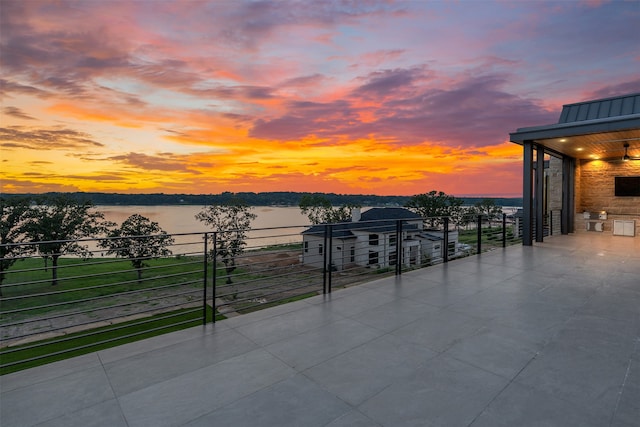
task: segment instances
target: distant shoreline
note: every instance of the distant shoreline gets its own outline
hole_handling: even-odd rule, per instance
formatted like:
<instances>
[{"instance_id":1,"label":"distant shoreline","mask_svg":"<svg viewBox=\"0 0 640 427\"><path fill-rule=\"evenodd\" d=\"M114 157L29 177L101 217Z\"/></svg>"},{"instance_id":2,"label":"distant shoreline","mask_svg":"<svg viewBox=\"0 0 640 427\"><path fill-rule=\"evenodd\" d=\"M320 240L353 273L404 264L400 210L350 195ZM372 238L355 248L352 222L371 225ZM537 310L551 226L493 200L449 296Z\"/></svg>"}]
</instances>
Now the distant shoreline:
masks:
<instances>
[{"instance_id":1,"label":"distant shoreline","mask_svg":"<svg viewBox=\"0 0 640 427\"><path fill-rule=\"evenodd\" d=\"M177 206L184 205L203 206L215 203L222 203L234 197L238 197L250 206L264 206L285 207L298 206L301 196L315 194L324 196L335 206L347 204L353 204L363 206L404 206L411 196L352 195L348 194L296 192L265 192L257 193L249 192L210 194L166 194L162 193L140 194L107 193L87 192L50 192L48 193L40 193L2 194L3 197L30 197L66 195L79 200L92 202L96 206L110 205L135 206ZM454 196L464 201L464 205L472 205L477 202L486 199L493 199L498 206L522 206L522 197L500 197L482 196L462 197Z\"/></svg>"}]
</instances>

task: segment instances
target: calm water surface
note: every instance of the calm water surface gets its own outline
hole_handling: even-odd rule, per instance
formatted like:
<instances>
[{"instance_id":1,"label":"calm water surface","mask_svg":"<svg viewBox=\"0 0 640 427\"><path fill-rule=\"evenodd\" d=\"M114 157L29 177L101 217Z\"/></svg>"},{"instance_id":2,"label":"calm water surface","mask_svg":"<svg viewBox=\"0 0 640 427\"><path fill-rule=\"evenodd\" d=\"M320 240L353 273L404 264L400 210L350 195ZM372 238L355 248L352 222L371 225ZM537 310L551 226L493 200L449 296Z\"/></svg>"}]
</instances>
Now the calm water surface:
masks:
<instances>
[{"instance_id":1,"label":"calm water surface","mask_svg":"<svg viewBox=\"0 0 640 427\"><path fill-rule=\"evenodd\" d=\"M120 224L130 216L134 214L138 214L158 223L161 228L169 234L190 233L200 233L211 231L205 224L195 219L195 215L202 210L204 206L196 206L192 205L186 206L120 206L102 205L97 206L97 210L104 213L105 219ZM252 229L249 235L251 246L263 246L274 244L301 242L300 232L304 230L309 224L308 218L300 212L299 207L253 207L252 212L258 216L252 223ZM266 230L266 228L293 227L284 229Z\"/></svg>"}]
</instances>

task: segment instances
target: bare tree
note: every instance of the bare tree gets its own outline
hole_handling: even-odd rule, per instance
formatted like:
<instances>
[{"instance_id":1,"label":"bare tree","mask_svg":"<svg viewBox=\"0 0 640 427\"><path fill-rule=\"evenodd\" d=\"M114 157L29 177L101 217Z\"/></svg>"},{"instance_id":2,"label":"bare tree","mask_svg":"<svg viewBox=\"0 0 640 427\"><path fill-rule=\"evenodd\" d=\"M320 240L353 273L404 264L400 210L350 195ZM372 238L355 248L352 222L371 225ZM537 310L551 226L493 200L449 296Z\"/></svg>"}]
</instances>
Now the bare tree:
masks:
<instances>
[{"instance_id":1,"label":"bare tree","mask_svg":"<svg viewBox=\"0 0 640 427\"><path fill-rule=\"evenodd\" d=\"M250 211L253 209L240 199L234 197L224 203L220 204L213 204L206 207L195 216L196 219L203 222L213 230L216 236L215 249L211 249L211 256L215 259L220 259L225 266L227 275L226 284L232 284L231 274L236 268L236 257L243 253L246 242L247 234L251 227L251 222L258 216Z\"/></svg>"}]
</instances>

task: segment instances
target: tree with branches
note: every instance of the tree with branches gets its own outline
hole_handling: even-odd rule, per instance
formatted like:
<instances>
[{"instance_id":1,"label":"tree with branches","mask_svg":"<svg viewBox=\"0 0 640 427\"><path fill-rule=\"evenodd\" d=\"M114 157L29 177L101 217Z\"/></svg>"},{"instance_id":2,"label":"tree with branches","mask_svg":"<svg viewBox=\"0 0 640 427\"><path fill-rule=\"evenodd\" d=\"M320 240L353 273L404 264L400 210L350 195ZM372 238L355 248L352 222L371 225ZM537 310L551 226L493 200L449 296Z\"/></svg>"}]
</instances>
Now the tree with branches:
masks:
<instances>
[{"instance_id":1,"label":"tree with branches","mask_svg":"<svg viewBox=\"0 0 640 427\"><path fill-rule=\"evenodd\" d=\"M26 215L30 207L30 200L27 198L12 197L10 198L0 197L0 298L2 294L1 286L5 278L5 273L20 257L28 254L34 252L33 246L21 244L26 240L24 226Z\"/></svg>"},{"instance_id":2,"label":"tree with branches","mask_svg":"<svg viewBox=\"0 0 640 427\"><path fill-rule=\"evenodd\" d=\"M103 213L94 210L94 203L87 201L81 202L64 195L59 195L38 200L36 205L31 206L25 214L25 221L23 227L26 239L35 243L38 252L45 260L45 264L50 257L52 264L52 285L56 285L58 281L58 261L61 256L71 254L86 258L90 258L92 254L87 245L79 242L80 239L99 236L105 233L111 223L105 221Z\"/></svg>"},{"instance_id":3,"label":"tree with branches","mask_svg":"<svg viewBox=\"0 0 640 427\"><path fill-rule=\"evenodd\" d=\"M500 217L502 210L501 206L496 205L495 200L486 198L475 204L476 211L477 213L486 217L489 224L489 228L491 228L494 220Z\"/></svg>"},{"instance_id":4,"label":"tree with branches","mask_svg":"<svg viewBox=\"0 0 640 427\"><path fill-rule=\"evenodd\" d=\"M246 245L246 240L251 227L251 222L258 216L251 212L252 208L239 198L233 197L223 203L206 206L204 209L195 215L196 219L204 223L215 232L211 237L212 241L215 235L215 244L210 253L213 259L221 261L224 265L227 276L226 283L232 284L231 274L236 268L236 258L243 253Z\"/></svg>"},{"instance_id":5,"label":"tree with branches","mask_svg":"<svg viewBox=\"0 0 640 427\"><path fill-rule=\"evenodd\" d=\"M341 222L347 222L351 220L352 210L361 206L357 205L353 205L349 204L338 207L333 207L329 199L322 195L316 194L305 194L300 198L299 206L302 213L307 216L312 224L336 223Z\"/></svg>"},{"instance_id":6,"label":"tree with branches","mask_svg":"<svg viewBox=\"0 0 640 427\"><path fill-rule=\"evenodd\" d=\"M447 194L433 190L428 193L425 193L412 196L404 206L423 217L425 224L429 227L436 227L444 223L443 217L452 217L456 219L460 216L459 214L462 209L463 200Z\"/></svg>"},{"instance_id":7,"label":"tree with branches","mask_svg":"<svg viewBox=\"0 0 640 427\"><path fill-rule=\"evenodd\" d=\"M172 253L169 247L174 243L174 239L163 230L157 222L152 221L148 218L138 214L133 214L126 219L119 227L108 232L107 238L102 240L98 245L102 248L107 249L107 254L112 254L118 257L129 259L134 269L136 269L139 284L142 279L143 268L148 266L147 261L156 258L170 256Z\"/></svg>"}]
</instances>

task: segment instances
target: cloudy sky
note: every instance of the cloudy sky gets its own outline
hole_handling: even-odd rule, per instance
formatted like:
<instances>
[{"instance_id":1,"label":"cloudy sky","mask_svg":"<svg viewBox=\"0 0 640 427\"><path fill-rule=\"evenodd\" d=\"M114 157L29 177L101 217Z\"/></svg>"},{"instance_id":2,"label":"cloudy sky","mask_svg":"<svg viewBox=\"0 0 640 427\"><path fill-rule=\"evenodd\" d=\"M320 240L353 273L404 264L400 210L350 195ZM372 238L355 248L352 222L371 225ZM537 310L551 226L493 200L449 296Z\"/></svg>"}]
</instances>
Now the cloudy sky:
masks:
<instances>
[{"instance_id":1,"label":"cloudy sky","mask_svg":"<svg viewBox=\"0 0 640 427\"><path fill-rule=\"evenodd\" d=\"M640 91L640 1L373 1L238 1L89 0L81 1L0 0L1 192L91 191L131 193L219 193L225 191L315 191L353 194L410 195L436 190L456 195L521 195L522 148L508 142L508 133L516 128L557 122L562 104Z\"/></svg>"}]
</instances>

